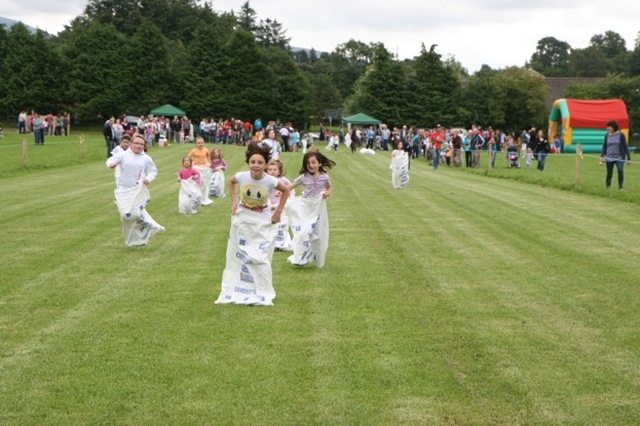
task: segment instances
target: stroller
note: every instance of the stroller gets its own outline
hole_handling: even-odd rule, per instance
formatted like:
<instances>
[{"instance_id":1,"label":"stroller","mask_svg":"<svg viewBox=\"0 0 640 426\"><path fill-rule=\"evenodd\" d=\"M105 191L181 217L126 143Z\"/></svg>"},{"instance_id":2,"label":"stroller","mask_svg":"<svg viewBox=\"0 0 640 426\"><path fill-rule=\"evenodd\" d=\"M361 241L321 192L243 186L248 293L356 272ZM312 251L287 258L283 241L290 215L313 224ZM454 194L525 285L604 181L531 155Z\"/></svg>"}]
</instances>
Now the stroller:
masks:
<instances>
[{"instance_id":1,"label":"stroller","mask_svg":"<svg viewBox=\"0 0 640 426\"><path fill-rule=\"evenodd\" d=\"M508 166L510 168L520 168L519 160L519 156L517 148L515 145L511 145L509 146L508 146L506 154L507 154Z\"/></svg>"}]
</instances>

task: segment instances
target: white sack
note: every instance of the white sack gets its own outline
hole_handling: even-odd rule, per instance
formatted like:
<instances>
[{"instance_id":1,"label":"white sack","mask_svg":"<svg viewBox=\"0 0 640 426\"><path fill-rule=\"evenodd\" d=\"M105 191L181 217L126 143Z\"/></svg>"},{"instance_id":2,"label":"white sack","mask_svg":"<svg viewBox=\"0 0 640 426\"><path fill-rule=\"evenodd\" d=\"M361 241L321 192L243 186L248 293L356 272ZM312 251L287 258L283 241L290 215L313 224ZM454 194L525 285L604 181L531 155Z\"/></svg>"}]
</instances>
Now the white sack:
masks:
<instances>
[{"instance_id":1,"label":"white sack","mask_svg":"<svg viewBox=\"0 0 640 426\"><path fill-rule=\"evenodd\" d=\"M155 222L145 209L146 204L150 202L150 195L146 185L142 184L125 190L119 189L114 191L117 206L121 219L126 246L135 246L147 244L151 236L160 231L164 231L164 227Z\"/></svg>"},{"instance_id":2,"label":"white sack","mask_svg":"<svg viewBox=\"0 0 640 426\"><path fill-rule=\"evenodd\" d=\"M361 149L360 149L359 153L365 155L375 155L375 151L373 149L363 148Z\"/></svg>"},{"instance_id":3,"label":"white sack","mask_svg":"<svg viewBox=\"0 0 640 426\"><path fill-rule=\"evenodd\" d=\"M220 304L236 303L250 305L273 305L273 300L276 295L272 283L271 261L273 256L276 225L271 224L271 212L256 212L239 207L237 213L231 217L231 225L226 255L226 265L223 272L221 293L215 303Z\"/></svg>"},{"instance_id":4,"label":"white sack","mask_svg":"<svg viewBox=\"0 0 640 426\"><path fill-rule=\"evenodd\" d=\"M225 180L225 176L223 170L218 170L212 174L211 182L209 188L209 196L218 197L225 197L224 190Z\"/></svg>"},{"instance_id":5,"label":"white sack","mask_svg":"<svg viewBox=\"0 0 640 426\"><path fill-rule=\"evenodd\" d=\"M315 260L317 266L320 267L324 266L329 239L329 224L326 206L326 201L322 193L312 198L296 197L286 202L285 208L293 234L293 254L287 260L291 263L300 266L304 266Z\"/></svg>"},{"instance_id":6,"label":"white sack","mask_svg":"<svg viewBox=\"0 0 640 426\"><path fill-rule=\"evenodd\" d=\"M293 245L291 235L289 229L290 228L288 215L285 210L281 215L281 221L277 225L277 229L275 239L275 249L286 251L293 251ZM289 198L289 202L294 198Z\"/></svg>"},{"instance_id":7,"label":"white sack","mask_svg":"<svg viewBox=\"0 0 640 426\"><path fill-rule=\"evenodd\" d=\"M178 207L180 214L193 214L197 213L201 205L202 200L202 196L199 185L195 182L193 178L180 180L179 203Z\"/></svg>"},{"instance_id":8,"label":"white sack","mask_svg":"<svg viewBox=\"0 0 640 426\"><path fill-rule=\"evenodd\" d=\"M197 166L192 166L201 174L201 180L200 187L202 198L201 202L203 206L209 205L213 203L213 201L209 199L209 190L212 178L212 173L211 169L209 165L199 165Z\"/></svg>"},{"instance_id":9,"label":"white sack","mask_svg":"<svg viewBox=\"0 0 640 426\"><path fill-rule=\"evenodd\" d=\"M392 172L392 185L394 189L398 189L403 188L408 184L409 180L409 163L408 154L405 152L402 156L394 157L393 156L390 168Z\"/></svg>"}]
</instances>

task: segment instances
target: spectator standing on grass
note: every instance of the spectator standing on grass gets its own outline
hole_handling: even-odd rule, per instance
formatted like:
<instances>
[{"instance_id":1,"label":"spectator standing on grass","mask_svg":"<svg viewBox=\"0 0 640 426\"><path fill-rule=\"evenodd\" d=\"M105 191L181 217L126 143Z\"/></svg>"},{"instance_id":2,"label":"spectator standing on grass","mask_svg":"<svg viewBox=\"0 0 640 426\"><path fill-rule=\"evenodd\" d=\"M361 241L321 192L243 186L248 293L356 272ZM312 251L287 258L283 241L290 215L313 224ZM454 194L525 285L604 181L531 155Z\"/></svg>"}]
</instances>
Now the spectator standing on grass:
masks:
<instances>
[{"instance_id":1,"label":"spectator standing on grass","mask_svg":"<svg viewBox=\"0 0 640 426\"><path fill-rule=\"evenodd\" d=\"M33 118L31 124L32 129L34 136L34 145L43 145L44 143L43 125L43 121L37 113L33 113Z\"/></svg>"},{"instance_id":2,"label":"spectator standing on grass","mask_svg":"<svg viewBox=\"0 0 640 426\"><path fill-rule=\"evenodd\" d=\"M63 117L63 128L64 136L68 136L70 132L70 118L68 113L65 113Z\"/></svg>"},{"instance_id":3,"label":"spectator standing on grass","mask_svg":"<svg viewBox=\"0 0 640 426\"><path fill-rule=\"evenodd\" d=\"M495 168L495 160L497 156L498 150L499 152L498 144L496 140L496 137L495 132L491 131L489 135L488 146L491 168Z\"/></svg>"},{"instance_id":4,"label":"spectator standing on grass","mask_svg":"<svg viewBox=\"0 0 640 426\"><path fill-rule=\"evenodd\" d=\"M472 129L470 139L471 160L471 166L474 168L479 168L480 166L481 151L484 147L485 141L482 135L480 127L473 126Z\"/></svg>"},{"instance_id":5,"label":"spectator standing on grass","mask_svg":"<svg viewBox=\"0 0 640 426\"><path fill-rule=\"evenodd\" d=\"M107 147L107 157L111 157L113 149L117 146L116 139L115 123L115 119L113 116L106 120L104 126L103 133Z\"/></svg>"},{"instance_id":6,"label":"spectator standing on grass","mask_svg":"<svg viewBox=\"0 0 640 426\"><path fill-rule=\"evenodd\" d=\"M300 135L299 131L295 128L292 128L291 141L291 145L292 151L297 151L298 148L300 143Z\"/></svg>"},{"instance_id":7,"label":"spectator standing on grass","mask_svg":"<svg viewBox=\"0 0 640 426\"><path fill-rule=\"evenodd\" d=\"M175 143L183 143L180 138L180 132L182 129L182 123L179 117L178 116L174 116L174 118L171 123L171 130L170 141L172 141Z\"/></svg>"},{"instance_id":8,"label":"spectator standing on grass","mask_svg":"<svg viewBox=\"0 0 640 426\"><path fill-rule=\"evenodd\" d=\"M282 142L282 145L286 151L291 152L292 150L290 144L290 123L285 124L287 125L281 127L279 131Z\"/></svg>"},{"instance_id":9,"label":"spectator standing on grass","mask_svg":"<svg viewBox=\"0 0 640 426\"><path fill-rule=\"evenodd\" d=\"M537 148L536 148L538 140L538 133L535 127L532 127L528 133L527 143L527 147L531 148L534 153L538 152L537 151Z\"/></svg>"},{"instance_id":10,"label":"spectator standing on grass","mask_svg":"<svg viewBox=\"0 0 640 426\"><path fill-rule=\"evenodd\" d=\"M460 135L458 130L453 130L452 135L451 142L453 153L453 165L456 167L462 167L462 149L463 141Z\"/></svg>"},{"instance_id":11,"label":"spectator standing on grass","mask_svg":"<svg viewBox=\"0 0 640 426\"><path fill-rule=\"evenodd\" d=\"M437 170L439 166L441 150L445 139L443 128L439 123L435 130L429 136L433 152L433 169Z\"/></svg>"},{"instance_id":12,"label":"spectator standing on grass","mask_svg":"<svg viewBox=\"0 0 640 426\"><path fill-rule=\"evenodd\" d=\"M537 168L538 171L544 171L546 159L546 157L551 151L551 147L549 141L546 137L543 130L539 130L537 134L534 153L536 153L537 163L538 161Z\"/></svg>"},{"instance_id":13,"label":"spectator standing on grass","mask_svg":"<svg viewBox=\"0 0 640 426\"><path fill-rule=\"evenodd\" d=\"M18 119L18 130L19 134L26 134L27 132L27 116L26 111L22 110L19 114Z\"/></svg>"},{"instance_id":14,"label":"spectator standing on grass","mask_svg":"<svg viewBox=\"0 0 640 426\"><path fill-rule=\"evenodd\" d=\"M467 168L471 167L471 155L470 142L470 138L472 134L472 130L469 130L465 136L463 140L463 145L465 161L465 165Z\"/></svg>"},{"instance_id":15,"label":"spectator standing on grass","mask_svg":"<svg viewBox=\"0 0 640 426\"><path fill-rule=\"evenodd\" d=\"M391 131L390 130L386 124L382 124L380 133L381 143L382 150L387 151L389 150L389 143L391 135Z\"/></svg>"},{"instance_id":16,"label":"spectator standing on grass","mask_svg":"<svg viewBox=\"0 0 640 426\"><path fill-rule=\"evenodd\" d=\"M525 130L527 129L523 129L521 135L520 134L521 146L521 151L525 152L527 150L529 142L529 133Z\"/></svg>"},{"instance_id":17,"label":"spectator standing on grass","mask_svg":"<svg viewBox=\"0 0 640 426\"><path fill-rule=\"evenodd\" d=\"M606 125L607 132L604 138L604 142L601 151L600 164L606 163L606 189L610 188L613 172L614 164L617 170L618 180L618 187L622 191L624 182L624 162L625 158L630 165L630 151L627 143L625 134L619 131L619 124L615 121L609 121Z\"/></svg>"},{"instance_id":18,"label":"spectator standing on grass","mask_svg":"<svg viewBox=\"0 0 640 426\"><path fill-rule=\"evenodd\" d=\"M47 135L52 136L54 135L54 117L52 113L50 111L45 118L46 124L46 131Z\"/></svg>"}]
</instances>

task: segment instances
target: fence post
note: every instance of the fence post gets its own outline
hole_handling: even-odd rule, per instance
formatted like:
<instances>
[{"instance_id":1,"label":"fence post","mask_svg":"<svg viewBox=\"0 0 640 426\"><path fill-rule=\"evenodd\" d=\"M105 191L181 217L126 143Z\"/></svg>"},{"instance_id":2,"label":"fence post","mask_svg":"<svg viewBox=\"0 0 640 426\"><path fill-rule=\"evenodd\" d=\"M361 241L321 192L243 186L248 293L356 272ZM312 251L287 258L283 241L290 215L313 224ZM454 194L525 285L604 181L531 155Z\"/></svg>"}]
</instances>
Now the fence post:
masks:
<instances>
[{"instance_id":1,"label":"fence post","mask_svg":"<svg viewBox=\"0 0 640 426\"><path fill-rule=\"evenodd\" d=\"M23 167L27 165L27 142L26 138L23 138L22 141L22 163Z\"/></svg>"},{"instance_id":2,"label":"fence post","mask_svg":"<svg viewBox=\"0 0 640 426\"><path fill-rule=\"evenodd\" d=\"M85 145L85 136L83 132L80 137L81 151L82 159L85 159L86 154Z\"/></svg>"},{"instance_id":3,"label":"fence post","mask_svg":"<svg viewBox=\"0 0 640 426\"><path fill-rule=\"evenodd\" d=\"M580 185L580 168L582 152L580 143L578 143L576 147L576 162L575 181L575 185L578 186Z\"/></svg>"}]
</instances>

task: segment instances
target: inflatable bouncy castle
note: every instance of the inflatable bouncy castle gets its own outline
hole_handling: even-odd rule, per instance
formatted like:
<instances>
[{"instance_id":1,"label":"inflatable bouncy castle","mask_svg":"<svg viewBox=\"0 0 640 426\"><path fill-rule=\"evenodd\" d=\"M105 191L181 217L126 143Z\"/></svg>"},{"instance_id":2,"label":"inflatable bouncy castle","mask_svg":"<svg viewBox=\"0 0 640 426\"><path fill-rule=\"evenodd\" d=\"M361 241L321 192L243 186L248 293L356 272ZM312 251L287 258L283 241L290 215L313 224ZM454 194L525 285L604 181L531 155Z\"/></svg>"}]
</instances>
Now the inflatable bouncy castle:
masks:
<instances>
[{"instance_id":1,"label":"inflatable bouncy castle","mask_svg":"<svg viewBox=\"0 0 640 426\"><path fill-rule=\"evenodd\" d=\"M620 131L629 139L629 119L625 103L621 99L601 100L558 99L553 104L549 119L549 131L548 135L550 143L554 140L556 134L560 136L562 143L562 152L569 153L576 153L576 144L581 143L582 153L600 153L606 132L606 123L614 119L618 123Z\"/></svg>"}]
</instances>

